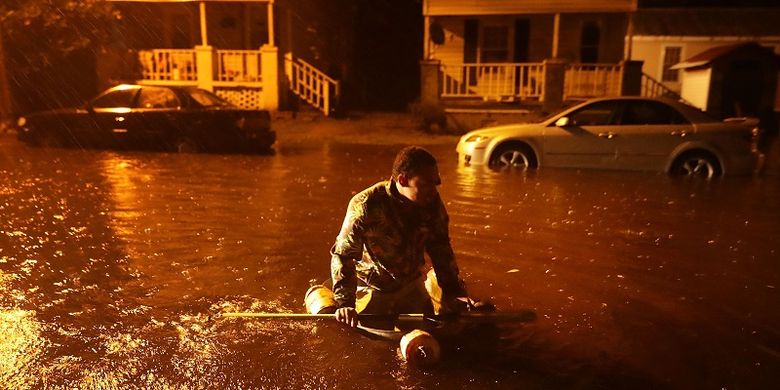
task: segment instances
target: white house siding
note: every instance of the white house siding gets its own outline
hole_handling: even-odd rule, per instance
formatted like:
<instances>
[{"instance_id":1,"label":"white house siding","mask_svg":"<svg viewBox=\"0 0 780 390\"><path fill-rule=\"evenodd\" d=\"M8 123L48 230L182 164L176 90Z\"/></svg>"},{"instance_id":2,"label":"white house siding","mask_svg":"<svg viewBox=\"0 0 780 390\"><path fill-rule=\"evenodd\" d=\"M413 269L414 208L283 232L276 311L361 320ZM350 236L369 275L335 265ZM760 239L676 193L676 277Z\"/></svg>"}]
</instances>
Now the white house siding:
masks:
<instances>
[{"instance_id":1,"label":"white house siding","mask_svg":"<svg viewBox=\"0 0 780 390\"><path fill-rule=\"evenodd\" d=\"M632 59L644 61L643 72L658 81L662 81L662 70L664 47L669 46L682 46L681 60L685 60L711 48L741 42L756 41L763 45L774 47L775 53L780 54L780 37L685 37L681 36L675 37L634 36L633 41ZM667 87L679 93L681 89L681 83L663 82ZM682 71L680 71L680 82L682 75Z\"/></svg>"},{"instance_id":2,"label":"white house siding","mask_svg":"<svg viewBox=\"0 0 780 390\"><path fill-rule=\"evenodd\" d=\"M626 12L635 11L637 7L637 0L549 0L545 1L531 0L425 0L423 6L423 14L432 16L439 15L474 15L519 14L571 13L592 12Z\"/></svg>"},{"instance_id":3,"label":"white house siding","mask_svg":"<svg viewBox=\"0 0 780 390\"><path fill-rule=\"evenodd\" d=\"M711 79L711 68L705 68L705 69L681 71L682 86L681 97L702 110L706 110L708 101L710 81Z\"/></svg>"}]
</instances>

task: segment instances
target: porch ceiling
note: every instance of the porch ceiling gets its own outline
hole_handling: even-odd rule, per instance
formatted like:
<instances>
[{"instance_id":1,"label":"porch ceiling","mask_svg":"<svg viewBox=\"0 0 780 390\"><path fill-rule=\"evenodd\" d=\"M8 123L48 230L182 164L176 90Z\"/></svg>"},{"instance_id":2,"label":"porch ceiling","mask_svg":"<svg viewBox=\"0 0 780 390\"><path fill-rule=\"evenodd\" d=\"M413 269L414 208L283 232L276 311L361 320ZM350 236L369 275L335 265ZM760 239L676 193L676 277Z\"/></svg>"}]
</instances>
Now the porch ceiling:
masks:
<instances>
[{"instance_id":1,"label":"porch ceiling","mask_svg":"<svg viewBox=\"0 0 780 390\"><path fill-rule=\"evenodd\" d=\"M634 12L637 8L637 0L548 0L544 1L532 0L515 0L511 1L503 0L424 0L423 9L423 16L499 15L534 14L579 13Z\"/></svg>"}]
</instances>

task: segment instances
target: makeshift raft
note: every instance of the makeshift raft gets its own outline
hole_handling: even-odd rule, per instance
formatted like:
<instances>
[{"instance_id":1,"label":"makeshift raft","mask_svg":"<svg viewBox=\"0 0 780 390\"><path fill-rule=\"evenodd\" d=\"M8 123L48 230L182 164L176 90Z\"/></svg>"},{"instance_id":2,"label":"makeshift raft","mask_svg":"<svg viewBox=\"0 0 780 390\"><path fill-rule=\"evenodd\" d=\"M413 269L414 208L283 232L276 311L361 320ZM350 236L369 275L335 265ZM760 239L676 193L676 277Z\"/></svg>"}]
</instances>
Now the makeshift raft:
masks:
<instances>
[{"instance_id":1,"label":"makeshift raft","mask_svg":"<svg viewBox=\"0 0 780 390\"><path fill-rule=\"evenodd\" d=\"M356 329L360 333L371 338L385 340L399 343L402 356L411 365L424 367L436 364L441 356L441 347L438 339L453 337L467 329L472 329L478 326L488 326L503 322L523 323L535 320L535 312L528 310L515 312L467 312L447 314L370 314L358 313L359 324ZM242 318L303 320L334 319L337 306L330 289L321 285L315 285L307 291L304 301L308 313L255 313L251 312L223 313L222 317L238 317Z\"/></svg>"}]
</instances>

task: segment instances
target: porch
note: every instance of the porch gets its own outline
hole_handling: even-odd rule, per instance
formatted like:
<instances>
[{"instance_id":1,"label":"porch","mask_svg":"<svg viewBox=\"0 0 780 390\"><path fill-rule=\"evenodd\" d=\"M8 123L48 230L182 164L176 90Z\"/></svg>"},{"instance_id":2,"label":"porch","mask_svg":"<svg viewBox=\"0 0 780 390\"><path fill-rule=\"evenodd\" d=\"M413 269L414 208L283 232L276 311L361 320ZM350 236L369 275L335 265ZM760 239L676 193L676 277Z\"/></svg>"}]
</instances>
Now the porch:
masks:
<instances>
[{"instance_id":1,"label":"porch","mask_svg":"<svg viewBox=\"0 0 780 390\"><path fill-rule=\"evenodd\" d=\"M238 21L235 8L229 12L221 7L228 3L222 0L178 0L174 2L162 0L108 0L115 2L127 3L130 8L135 3L181 3L169 5L184 13L182 19L192 15L200 27L191 32L199 32L199 43L190 48L157 48L136 50L140 72L139 84L160 85L194 86L210 91L240 107L254 109L279 110L281 88L289 88L291 92L327 115L331 112L339 91L338 82L291 53L285 54L283 69L276 44L274 15L275 0L237 0L229 3L240 3L253 4L252 8L240 8L244 11L253 10L252 15L242 14L243 22ZM243 39L230 41L225 38L225 29L219 29L219 25L236 26L243 23L232 31L241 32L233 35L244 35ZM215 21L209 23L210 13L218 18L217 31L209 31L209 27L215 28ZM216 48L211 41L233 47L237 46L242 49ZM259 49L247 49L247 45L257 41L263 42ZM252 29L261 23L262 36ZM265 4L258 9L257 4Z\"/></svg>"},{"instance_id":2,"label":"porch","mask_svg":"<svg viewBox=\"0 0 780 390\"><path fill-rule=\"evenodd\" d=\"M649 82L641 71L641 62L625 61L615 64L591 64L569 63L559 60L546 60L538 63L443 64L438 61L423 61L421 73L423 78L421 100L451 109L468 107L493 112L512 110L520 112L540 106L546 111L555 110L567 103L591 98L626 95L659 95L657 88L648 88Z\"/></svg>"},{"instance_id":3,"label":"porch","mask_svg":"<svg viewBox=\"0 0 780 390\"><path fill-rule=\"evenodd\" d=\"M535 101L543 101L545 94L545 88L554 88L546 85L546 76L551 65L547 61L538 63L499 63L477 64L440 64L441 82L440 97L444 99L476 99L484 101L509 102L530 100ZM563 90L560 92L564 100L573 100L607 96L615 96L621 94L624 64L565 64Z\"/></svg>"}]
</instances>

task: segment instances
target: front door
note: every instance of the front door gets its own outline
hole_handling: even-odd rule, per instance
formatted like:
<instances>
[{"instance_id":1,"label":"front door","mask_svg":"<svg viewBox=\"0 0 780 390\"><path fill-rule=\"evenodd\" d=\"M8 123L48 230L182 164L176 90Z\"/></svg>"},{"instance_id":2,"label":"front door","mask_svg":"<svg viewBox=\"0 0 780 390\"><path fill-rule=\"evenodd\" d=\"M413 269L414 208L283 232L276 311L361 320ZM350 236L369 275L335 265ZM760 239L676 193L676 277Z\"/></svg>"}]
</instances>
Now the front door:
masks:
<instances>
[{"instance_id":1,"label":"front door","mask_svg":"<svg viewBox=\"0 0 780 390\"><path fill-rule=\"evenodd\" d=\"M614 168L617 160L617 135L616 125L621 106L620 101L602 101L587 105L567 115L569 121L568 125L561 127L552 124L545 129L544 141L543 164L547 166L564 167L603 168Z\"/></svg>"}]
</instances>

